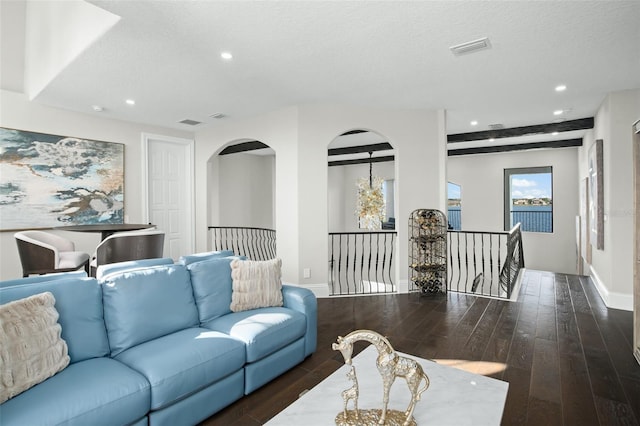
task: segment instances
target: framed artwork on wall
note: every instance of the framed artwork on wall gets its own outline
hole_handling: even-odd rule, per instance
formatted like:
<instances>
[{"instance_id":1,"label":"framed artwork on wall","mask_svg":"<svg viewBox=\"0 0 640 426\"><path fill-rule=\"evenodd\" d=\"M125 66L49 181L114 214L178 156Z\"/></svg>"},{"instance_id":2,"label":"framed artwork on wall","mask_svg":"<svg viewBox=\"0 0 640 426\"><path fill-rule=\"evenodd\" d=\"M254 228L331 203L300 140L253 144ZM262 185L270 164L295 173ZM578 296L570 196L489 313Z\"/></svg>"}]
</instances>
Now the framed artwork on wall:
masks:
<instances>
[{"instance_id":1,"label":"framed artwork on wall","mask_svg":"<svg viewBox=\"0 0 640 426\"><path fill-rule=\"evenodd\" d=\"M581 219L581 249L580 254L586 263L591 264L591 249L589 223L590 225L589 216L589 178L585 177L580 184L580 211L579 211Z\"/></svg>"},{"instance_id":2,"label":"framed artwork on wall","mask_svg":"<svg viewBox=\"0 0 640 426\"><path fill-rule=\"evenodd\" d=\"M603 166L603 140L597 139L589 150L588 162L589 178L589 192L588 196L589 208L590 240L592 245L595 245L596 249L600 250L604 250L604 221Z\"/></svg>"},{"instance_id":3,"label":"framed artwork on wall","mask_svg":"<svg viewBox=\"0 0 640 426\"><path fill-rule=\"evenodd\" d=\"M4 128L0 128L0 230L9 230L48 228L65 225L124 223L124 144L98 141Z\"/></svg>"}]
</instances>

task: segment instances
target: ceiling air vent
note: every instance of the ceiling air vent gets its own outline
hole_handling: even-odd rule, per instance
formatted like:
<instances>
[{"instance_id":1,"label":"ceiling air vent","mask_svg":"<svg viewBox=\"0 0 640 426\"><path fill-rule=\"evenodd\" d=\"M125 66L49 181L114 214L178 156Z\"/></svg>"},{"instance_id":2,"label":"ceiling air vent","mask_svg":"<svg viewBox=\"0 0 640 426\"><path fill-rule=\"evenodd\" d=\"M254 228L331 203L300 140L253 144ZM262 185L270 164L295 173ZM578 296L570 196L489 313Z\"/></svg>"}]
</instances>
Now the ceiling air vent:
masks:
<instances>
[{"instance_id":1,"label":"ceiling air vent","mask_svg":"<svg viewBox=\"0 0 640 426\"><path fill-rule=\"evenodd\" d=\"M498 130L503 129L506 127L502 124L496 123L498 124L489 124L488 127L492 130Z\"/></svg>"},{"instance_id":2,"label":"ceiling air vent","mask_svg":"<svg viewBox=\"0 0 640 426\"><path fill-rule=\"evenodd\" d=\"M455 56L456 56L474 52L480 50L489 49L491 46L489 39L486 37L479 39L460 44L450 47L450 49Z\"/></svg>"},{"instance_id":3,"label":"ceiling air vent","mask_svg":"<svg viewBox=\"0 0 640 426\"><path fill-rule=\"evenodd\" d=\"M222 112L218 112L210 115L211 118L217 119L221 119L226 117L225 114L221 113Z\"/></svg>"},{"instance_id":4,"label":"ceiling air vent","mask_svg":"<svg viewBox=\"0 0 640 426\"><path fill-rule=\"evenodd\" d=\"M189 119L185 119L180 121L179 122L179 123L188 125L193 126L200 124L202 123L199 121Z\"/></svg>"}]
</instances>

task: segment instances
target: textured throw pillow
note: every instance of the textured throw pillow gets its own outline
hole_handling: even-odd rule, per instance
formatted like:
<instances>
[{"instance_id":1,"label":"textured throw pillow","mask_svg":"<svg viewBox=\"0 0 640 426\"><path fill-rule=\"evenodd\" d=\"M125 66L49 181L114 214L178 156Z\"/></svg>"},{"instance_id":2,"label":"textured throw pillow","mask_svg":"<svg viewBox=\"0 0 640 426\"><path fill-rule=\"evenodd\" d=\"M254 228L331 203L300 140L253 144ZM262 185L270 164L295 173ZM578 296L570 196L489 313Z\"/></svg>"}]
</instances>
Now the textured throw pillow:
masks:
<instances>
[{"instance_id":1,"label":"textured throw pillow","mask_svg":"<svg viewBox=\"0 0 640 426\"><path fill-rule=\"evenodd\" d=\"M281 271L281 259L274 259L266 261L235 260L231 262L231 273L233 284L232 298L230 309L234 312L238 312L265 307L278 306L283 306Z\"/></svg>"},{"instance_id":2,"label":"textured throw pillow","mask_svg":"<svg viewBox=\"0 0 640 426\"><path fill-rule=\"evenodd\" d=\"M45 292L22 299L10 302L0 306L0 403L5 401L15 396L52 376L66 367L70 361L66 342L61 337L61 326L57 323L59 315L54 306L55 299L51 292Z\"/></svg>"}]
</instances>

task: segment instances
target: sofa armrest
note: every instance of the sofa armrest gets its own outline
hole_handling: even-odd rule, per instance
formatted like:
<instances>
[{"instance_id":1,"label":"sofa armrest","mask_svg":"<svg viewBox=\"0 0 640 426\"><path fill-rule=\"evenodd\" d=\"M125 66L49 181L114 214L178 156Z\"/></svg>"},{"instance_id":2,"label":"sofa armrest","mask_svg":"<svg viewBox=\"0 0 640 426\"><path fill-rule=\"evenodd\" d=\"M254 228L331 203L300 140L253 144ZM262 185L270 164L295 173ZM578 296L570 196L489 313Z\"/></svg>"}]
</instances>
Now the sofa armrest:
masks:
<instances>
[{"instance_id":1,"label":"sofa armrest","mask_svg":"<svg viewBox=\"0 0 640 426\"><path fill-rule=\"evenodd\" d=\"M305 357L315 352L317 345L317 301L316 297L312 291L308 289L291 285L283 284L282 288L284 307L303 313L307 319L307 326L305 336Z\"/></svg>"}]
</instances>

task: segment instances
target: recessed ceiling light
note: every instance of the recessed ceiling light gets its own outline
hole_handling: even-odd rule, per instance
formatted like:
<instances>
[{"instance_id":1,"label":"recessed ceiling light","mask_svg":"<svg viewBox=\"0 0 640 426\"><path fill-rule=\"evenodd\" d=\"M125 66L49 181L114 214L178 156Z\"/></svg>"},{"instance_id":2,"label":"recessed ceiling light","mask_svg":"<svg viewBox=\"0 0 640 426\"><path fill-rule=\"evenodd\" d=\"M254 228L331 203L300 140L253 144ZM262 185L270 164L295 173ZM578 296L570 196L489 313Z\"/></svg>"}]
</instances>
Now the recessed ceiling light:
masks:
<instances>
[{"instance_id":1,"label":"recessed ceiling light","mask_svg":"<svg viewBox=\"0 0 640 426\"><path fill-rule=\"evenodd\" d=\"M131 99L127 99L125 102L127 103L125 104L131 105L135 105L135 100Z\"/></svg>"},{"instance_id":2,"label":"recessed ceiling light","mask_svg":"<svg viewBox=\"0 0 640 426\"><path fill-rule=\"evenodd\" d=\"M564 110L556 110L552 113L557 116L563 114Z\"/></svg>"},{"instance_id":3,"label":"recessed ceiling light","mask_svg":"<svg viewBox=\"0 0 640 426\"><path fill-rule=\"evenodd\" d=\"M222 52L220 56L221 56L222 59L227 60L231 60L233 57L233 55L229 52Z\"/></svg>"},{"instance_id":4,"label":"recessed ceiling light","mask_svg":"<svg viewBox=\"0 0 640 426\"><path fill-rule=\"evenodd\" d=\"M95 112L103 112L104 110L105 109L101 106L97 105L93 105L92 108Z\"/></svg>"},{"instance_id":5,"label":"recessed ceiling light","mask_svg":"<svg viewBox=\"0 0 640 426\"><path fill-rule=\"evenodd\" d=\"M559 85L555 87L555 91L560 92L561 92L567 89L566 85L562 85L564 84L560 85Z\"/></svg>"},{"instance_id":6,"label":"recessed ceiling light","mask_svg":"<svg viewBox=\"0 0 640 426\"><path fill-rule=\"evenodd\" d=\"M478 121L474 120L470 122L471 127L472 126L476 126L478 123Z\"/></svg>"}]
</instances>

